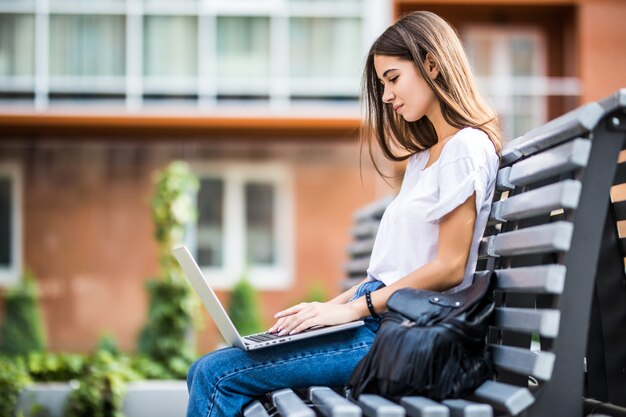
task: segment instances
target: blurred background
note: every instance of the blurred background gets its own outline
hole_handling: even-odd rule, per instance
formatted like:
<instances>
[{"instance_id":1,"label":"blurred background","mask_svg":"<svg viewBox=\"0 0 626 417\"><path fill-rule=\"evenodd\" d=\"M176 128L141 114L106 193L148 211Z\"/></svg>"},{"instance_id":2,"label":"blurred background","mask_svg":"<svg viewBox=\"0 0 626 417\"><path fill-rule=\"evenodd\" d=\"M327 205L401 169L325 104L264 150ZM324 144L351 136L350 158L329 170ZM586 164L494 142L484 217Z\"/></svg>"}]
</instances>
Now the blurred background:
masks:
<instances>
[{"instance_id":1,"label":"blurred background","mask_svg":"<svg viewBox=\"0 0 626 417\"><path fill-rule=\"evenodd\" d=\"M17 285L29 270L37 283L48 350L86 352L95 348L104 333L113 337L122 351L134 351L147 320L150 295L145 283L163 275L152 212L156 187L155 175L174 161L185 161L198 182L191 203L197 214L184 223L184 242L191 248L223 301L228 304L234 286L245 277L258 297L261 326L270 326L274 312L302 300L334 297L340 291L354 210L395 190L377 177L366 157L360 158L358 141L360 77L368 46L393 20L413 10L431 10L457 27L483 91L499 112L507 140L591 100L599 99L626 85L626 2L622 0L428 0L0 0L0 294ZM221 340L210 320L205 317L205 325L193 333L196 352L211 351ZM0 323L4 309L0 300Z\"/></svg>"}]
</instances>

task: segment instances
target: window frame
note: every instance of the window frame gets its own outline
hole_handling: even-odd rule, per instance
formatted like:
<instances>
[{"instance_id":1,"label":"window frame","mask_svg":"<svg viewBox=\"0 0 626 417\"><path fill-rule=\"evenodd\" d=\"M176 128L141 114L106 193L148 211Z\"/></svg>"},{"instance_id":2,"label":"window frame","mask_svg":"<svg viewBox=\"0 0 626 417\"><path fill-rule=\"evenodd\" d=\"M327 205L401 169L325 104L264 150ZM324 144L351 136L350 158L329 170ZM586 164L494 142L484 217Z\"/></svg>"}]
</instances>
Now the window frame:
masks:
<instances>
[{"instance_id":1,"label":"window frame","mask_svg":"<svg viewBox=\"0 0 626 417\"><path fill-rule=\"evenodd\" d=\"M21 93L32 94L34 107L41 111L58 102L83 102L82 94L91 94L94 102L111 99L113 103L123 98L127 109L133 111L184 96L184 103L196 105L201 111L213 111L221 101L233 101L245 103L268 102L270 107L282 109L301 106L303 100L315 101L320 98L331 101L339 97L348 101L351 108L355 107L359 94L360 72L350 77L315 77L302 79L289 74L289 44L291 19L296 17L357 18L361 23L359 44L354 46L364 56L372 42L388 25L392 18L392 2L388 0L355 0L350 2L274 0L190 0L173 3L166 0L120 0L112 4L104 0L81 1L77 0L55 0L50 3L30 0L7 2L0 1L0 13L19 13L33 15L35 20L34 47L34 74L30 76L0 76L0 92L17 90ZM51 19L58 15L119 16L125 18L125 67L122 75L52 75L50 53ZM142 45L147 41L143 29L146 16L189 16L197 20L196 76L149 76L143 74L144 60ZM226 16L235 17L266 17L270 19L269 36L269 75L261 77L226 77L218 75L216 62L219 57L216 43L218 18Z\"/></svg>"},{"instance_id":2,"label":"window frame","mask_svg":"<svg viewBox=\"0 0 626 417\"><path fill-rule=\"evenodd\" d=\"M221 267L199 266L213 289L230 289L244 276L257 288L265 290L283 290L290 287L294 278L294 201L292 172L286 164L276 163L234 163L192 164L192 169L199 179L220 179L224 181L223 222L223 261ZM246 219L245 186L249 183L273 184L275 200L273 216L276 240L276 260L273 266L257 265L246 265ZM197 220L187 225L185 242L193 254L197 254ZM194 199L197 208L197 194Z\"/></svg>"},{"instance_id":3,"label":"window frame","mask_svg":"<svg viewBox=\"0 0 626 417\"><path fill-rule=\"evenodd\" d=\"M493 53L491 69L496 71L490 76L475 76L483 92L492 101L498 113L503 114L508 118L514 118L515 97L529 97L534 101L531 114L533 127L547 122L548 112L548 95L544 92L546 87L552 81L548 77L547 48L547 39L540 28L526 25L501 27L489 24L467 24L461 32L464 41L468 41L472 36L476 39L487 38L494 42L495 47ZM536 48L537 58L534 70L537 75L529 76L514 76L507 57L510 51L507 46L509 41L516 35L524 35L532 39ZM531 83L531 91L519 91L517 80L521 80ZM511 140L515 138L512 126L508 125L505 129L504 137ZM497 62L504 65L496 65Z\"/></svg>"},{"instance_id":4,"label":"window frame","mask_svg":"<svg viewBox=\"0 0 626 417\"><path fill-rule=\"evenodd\" d=\"M11 201L13 220L11 225L12 237L11 241L12 257L8 267L0 266L0 287L9 287L17 283L22 273L22 183L21 172L18 164L7 162L0 162L0 177L7 177L12 180Z\"/></svg>"}]
</instances>

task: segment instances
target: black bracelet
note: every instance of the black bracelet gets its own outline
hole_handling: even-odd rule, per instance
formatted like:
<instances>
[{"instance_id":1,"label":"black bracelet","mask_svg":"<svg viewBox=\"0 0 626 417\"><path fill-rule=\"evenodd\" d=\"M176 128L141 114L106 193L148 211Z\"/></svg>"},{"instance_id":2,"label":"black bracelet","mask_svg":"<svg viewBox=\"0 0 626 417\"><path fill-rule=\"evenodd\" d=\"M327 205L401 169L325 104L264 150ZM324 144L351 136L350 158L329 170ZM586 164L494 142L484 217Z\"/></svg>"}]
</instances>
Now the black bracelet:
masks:
<instances>
[{"instance_id":1,"label":"black bracelet","mask_svg":"<svg viewBox=\"0 0 626 417\"><path fill-rule=\"evenodd\" d=\"M369 291L368 290L365 294L366 301L368 309L370 313L373 318L378 318L380 317L376 312L372 303L371 296L371 292Z\"/></svg>"}]
</instances>

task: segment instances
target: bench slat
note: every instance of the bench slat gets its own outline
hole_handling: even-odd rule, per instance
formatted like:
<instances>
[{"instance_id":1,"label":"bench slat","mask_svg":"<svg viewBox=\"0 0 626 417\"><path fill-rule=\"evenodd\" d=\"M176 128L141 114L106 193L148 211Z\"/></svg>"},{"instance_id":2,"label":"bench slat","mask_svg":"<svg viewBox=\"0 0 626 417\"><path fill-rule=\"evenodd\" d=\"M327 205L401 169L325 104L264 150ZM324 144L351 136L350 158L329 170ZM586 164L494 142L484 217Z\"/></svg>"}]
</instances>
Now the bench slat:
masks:
<instances>
[{"instance_id":1,"label":"bench slat","mask_svg":"<svg viewBox=\"0 0 626 417\"><path fill-rule=\"evenodd\" d=\"M393 200L394 196L392 195L383 198L367 205L360 209L355 212L353 217L356 222L371 218L380 218L391 201Z\"/></svg>"},{"instance_id":2,"label":"bench slat","mask_svg":"<svg viewBox=\"0 0 626 417\"><path fill-rule=\"evenodd\" d=\"M501 158L503 166L509 165L521 158L532 154L552 146L574 137L584 135L593 129L606 112L603 106L598 103L593 102L569 112L543 125L532 130L510 142L504 147Z\"/></svg>"},{"instance_id":3,"label":"bench slat","mask_svg":"<svg viewBox=\"0 0 626 417\"><path fill-rule=\"evenodd\" d=\"M289 388L276 391L271 394L272 401L282 417L316 417L315 412L304 403L297 394L290 389Z\"/></svg>"},{"instance_id":4,"label":"bench slat","mask_svg":"<svg viewBox=\"0 0 626 417\"><path fill-rule=\"evenodd\" d=\"M405 417L405 410L399 405L387 399L377 395L371 394L361 394L356 402L363 411L363 414L367 417Z\"/></svg>"},{"instance_id":5,"label":"bench slat","mask_svg":"<svg viewBox=\"0 0 626 417\"><path fill-rule=\"evenodd\" d=\"M449 408L439 403L424 397L416 396L407 396L401 398L400 403L406 410L409 417L448 417L450 414Z\"/></svg>"},{"instance_id":6,"label":"bench slat","mask_svg":"<svg viewBox=\"0 0 626 417\"><path fill-rule=\"evenodd\" d=\"M511 385L493 381L486 381L473 393L473 397L481 401L492 405L495 409L503 411L514 416L526 409L534 402L534 397L530 391L526 388Z\"/></svg>"},{"instance_id":7,"label":"bench slat","mask_svg":"<svg viewBox=\"0 0 626 417\"><path fill-rule=\"evenodd\" d=\"M356 238L371 237L375 237L378 230L380 224L380 220L370 220L364 221L358 223L353 227L351 232L352 236Z\"/></svg>"},{"instance_id":8,"label":"bench slat","mask_svg":"<svg viewBox=\"0 0 626 417\"><path fill-rule=\"evenodd\" d=\"M532 292L537 293L560 294L563 290L565 281L566 269L564 265L555 265L543 265L496 270L497 279L496 288L502 290L509 292Z\"/></svg>"},{"instance_id":9,"label":"bench slat","mask_svg":"<svg viewBox=\"0 0 626 417\"><path fill-rule=\"evenodd\" d=\"M362 413L360 408L332 390L330 388L318 386L309 388L309 399L322 414L327 417L361 417Z\"/></svg>"},{"instance_id":10,"label":"bench slat","mask_svg":"<svg viewBox=\"0 0 626 417\"><path fill-rule=\"evenodd\" d=\"M243 413L244 417L270 417L268 413L263 406L260 401L256 400L245 408Z\"/></svg>"},{"instance_id":11,"label":"bench slat","mask_svg":"<svg viewBox=\"0 0 626 417\"><path fill-rule=\"evenodd\" d=\"M514 190L516 186L508 181L509 177L510 177L511 167L506 167L500 169L497 174L496 183L496 189L502 191L507 191Z\"/></svg>"},{"instance_id":12,"label":"bench slat","mask_svg":"<svg viewBox=\"0 0 626 417\"><path fill-rule=\"evenodd\" d=\"M365 277L364 273L369 268L370 257L368 253L368 256L363 256L352 260L346 263L344 267L344 272L350 275L360 274L362 278Z\"/></svg>"},{"instance_id":13,"label":"bench slat","mask_svg":"<svg viewBox=\"0 0 626 417\"><path fill-rule=\"evenodd\" d=\"M505 329L530 333L537 333L546 337L553 338L557 336L559 327L560 313L558 310L548 309L537 310L524 308L502 307L495 308L495 327Z\"/></svg>"},{"instance_id":14,"label":"bench slat","mask_svg":"<svg viewBox=\"0 0 626 417\"><path fill-rule=\"evenodd\" d=\"M516 347L497 345L489 345L491 350L494 362L498 367L512 371L522 375L530 375L545 381L550 379L554 365L555 357L552 352L535 352L525 349Z\"/></svg>"},{"instance_id":15,"label":"bench slat","mask_svg":"<svg viewBox=\"0 0 626 417\"><path fill-rule=\"evenodd\" d=\"M512 166L506 179L510 183L516 186L522 186L568 172L572 170L581 168L586 166L591 148L591 142L587 139L578 138L552 149L550 149L521 161Z\"/></svg>"},{"instance_id":16,"label":"bench slat","mask_svg":"<svg viewBox=\"0 0 626 417\"><path fill-rule=\"evenodd\" d=\"M367 254L367 255L371 254L373 248L374 242L374 238L370 238L372 239L368 239L356 242L352 244L348 247L348 252L351 256Z\"/></svg>"},{"instance_id":17,"label":"bench slat","mask_svg":"<svg viewBox=\"0 0 626 417\"><path fill-rule=\"evenodd\" d=\"M460 399L443 400L443 404L449 408L451 417L493 417L493 411L491 406L487 404L478 403Z\"/></svg>"},{"instance_id":18,"label":"bench slat","mask_svg":"<svg viewBox=\"0 0 626 417\"><path fill-rule=\"evenodd\" d=\"M552 184L511 197L501 201L493 202L489 218L490 223L503 222L528 218L543 214L547 214L556 209L573 209L577 207L582 186L581 182L574 180L566 180L558 183Z\"/></svg>"},{"instance_id":19,"label":"bench slat","mask_svg":"<svg viewBox=\"0 0 626 417\"><path fill-rule=\"evenodd\" d=\"M565 221L559 221L553 223L530 227L483 238L479 247L479 258L504 256L556 252L561 252L569 250L571 239L573 232L573 225Z\"/></svg>"}]
</instances>

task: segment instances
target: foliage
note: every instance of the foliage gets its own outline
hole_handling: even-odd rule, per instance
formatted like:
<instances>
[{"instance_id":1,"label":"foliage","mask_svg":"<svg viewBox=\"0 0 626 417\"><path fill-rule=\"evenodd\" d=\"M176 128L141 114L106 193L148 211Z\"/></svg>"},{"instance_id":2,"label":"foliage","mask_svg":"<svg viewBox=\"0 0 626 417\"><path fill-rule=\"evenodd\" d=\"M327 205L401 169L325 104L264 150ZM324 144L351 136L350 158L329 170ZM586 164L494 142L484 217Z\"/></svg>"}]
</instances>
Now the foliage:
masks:
<instances>
[{"instance_id":1,"label":"foliage","mask_svg":"<svg viewBox=\"0 0 626 417\"><path fill-rule=\"evenodd\" d=\"M188 286L184 283L171 281L151 281L147 283L150 296L150 304L148 314L148 323L142 333L139 344L140 352L160 364L166 372L163 376L169 378L184 378L188 368L196 357L192 347L188 343L184 343L191 324L191 307L189 299L190 295Z\"/></svg>"},{"instance_id":2,"label":"foliage","mask_svg":"<svg viewBox=\"0 0 626 417\"><path fill-rule=\"evenodd\" d=\"M70 393L66 401L64 415L68 417L123 417L121 411L122 403L126 390L126 381L138 379L139 375L131 369L129 359L125 357L116 357L107 351L99 351L87 360L77 381L77 388Z\"/></svg>"},{"instance_id":3,"label":"foliage","mask_svg":"<svg viewBox=\"0 0 626 417\"><path fill-rule=\"evenodd\" d=\"M45 340L40 309L38 303L38 292L36 283L33 276L30 272L25 272L18 285L7 293L5 301L6 307L5 321L3 325L0 329L0 352L9 355L19 355L34 351L43 351L45 348Z\"/></svg>"},{"instance_id":4,"label":"foliage","mask_svg":"<svg viewBox=\"0 0 626 417\"><path fill-rule=\"evenodd\" d=\"M171 372L167 369L160 363L153 360L149 357L144 355L138 355L131 358L131 367L139 374L146 379L171 379L172 377Z\"/></svg>"},{"instance_id":5,"label":"foliage","mask_svg":"<svg viewBox=\"0 0 626 417\"><path fill-rule=\"evenodd\" d=\"M13 417L20 391L31 382L27 372L26 367L22 359L18 358L0 357L0 417Z\"/></svg>"},{"instance_id":6,"label":"foliage","mask_svg":"<svg viewBox=\"0 0 626 417\"><path fill-rule=\"evenodd\" d=\"M161 369L156 373L168 378L184 378L188 368L195 358L194 350L189 340L190 331L192 327L197 306L197 300L183 275L179 266L171 253L172 248L182 243L185 225L197 216L192 196L199 189L199 183L185 162L175 161L160 172L156 173L155 189L152 204L152 214L155 225L155 235L158 245L159 260L162 272L162 279L149 281L146 286L150 297L147 322L141 333L139 341L139 352L160 365ZM158 368L151 366L152 372Z\"/></svg>"},{"instance_id":7,"label":"foliage","mask_svg":"<svg viewBox=\"0 0 626 417\"><path fill-rule=\"evenodd\" d=\"M244 335L249 334L257 333L263 330L262 324L258 307L254 288L246 278L239 281L233 289L229 304L229 315L238 331Z\"/></svg>"},{"instance_id":8,"label":"foliage","mask_svg":"<svg viewBox=\"0 0 626 417\"><path fill-rule=\"evenodd\" d=\"M163 170L155 174L155 187L152 202L152 216L155 226L155 237L158 243L159 259L166 279L182 279L178 265L171 253L171 248L182 243L185 226L191 221L195 219L197 215L193 197L199 188L199 182L185 162L179 161L173 161Z\"/></svg>"},{"instance_id":9,"label":"foliage","mask_svg":"<svg viewBox=\"0 0 626 417\"><path fill-rule=\"evenodd\" d=\"M84 356L79 354L55 354L49 353L35 352L30 354L26 358L26 364L28 372L34 381L41 382L57 382L73 380L79 377L85 365L86 360Z\"/></svg>"},{"instance_id":10,"label":"foliage","mask_svg":"<svg viewBox=\"0 0 626 417\"><path fill-rule=\"evenodd\" d=\"M47 352L32 352L25 356L0 356L0 417L15 417L15 411L20 391L32 382L70 382L75 388L68 397L65 406L65 415L69 417L91 416L112 417L119 417L127 382L142 379L165 379L172 378L172 372L147 356L137 355L131 357L111 351L111 338L103 337L98 351L90 355L66 353L59 354ZM26 415L44 417L48 411L41 404L34 404L32 408L26 411ZM187 367L179 372L186 372Z\"/></svg>"},{"instance_id":11,"label":"foliage","mask_svg":"<svg viewBox=\"0 0 626 417\"><path fill-rule=\"evenodd\" d=\"M117 341L113 335L108 333L105 333L100 336L96 349L98 351L106 351L110 353L114 356L119 356L120 354L119 346Z\"/></svg>"}]
</instances>

